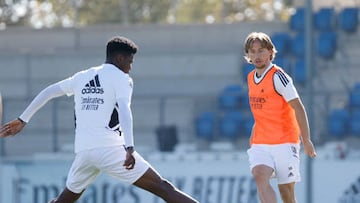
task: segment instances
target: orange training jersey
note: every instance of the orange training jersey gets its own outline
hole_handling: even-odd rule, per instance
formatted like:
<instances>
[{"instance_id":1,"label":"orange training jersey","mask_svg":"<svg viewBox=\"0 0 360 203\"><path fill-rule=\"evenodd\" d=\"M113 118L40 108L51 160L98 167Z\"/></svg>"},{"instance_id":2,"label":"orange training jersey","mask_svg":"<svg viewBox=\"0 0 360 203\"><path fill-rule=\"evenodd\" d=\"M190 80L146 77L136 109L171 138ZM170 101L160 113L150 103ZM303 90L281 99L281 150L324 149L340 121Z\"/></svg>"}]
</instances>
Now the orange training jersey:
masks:
<instances>
[{"instance_id":1,"label":"orange training jersey","mask_svg":"<svg viewBox=\"0 0 360 203\"><path fill-rule=\"evenodd\" d=\"M274 65L265 75L259 83L255 83L254 79L255 69L248 74L248 90L250 106L255 122L253 132L253 136L250 142L252 144L271 144L294 143L299 143L299 128L296 120L295 113L291 106L286 101L275 89L273 79L275 72L280 69Z\"/></svg>"}]
</instances>

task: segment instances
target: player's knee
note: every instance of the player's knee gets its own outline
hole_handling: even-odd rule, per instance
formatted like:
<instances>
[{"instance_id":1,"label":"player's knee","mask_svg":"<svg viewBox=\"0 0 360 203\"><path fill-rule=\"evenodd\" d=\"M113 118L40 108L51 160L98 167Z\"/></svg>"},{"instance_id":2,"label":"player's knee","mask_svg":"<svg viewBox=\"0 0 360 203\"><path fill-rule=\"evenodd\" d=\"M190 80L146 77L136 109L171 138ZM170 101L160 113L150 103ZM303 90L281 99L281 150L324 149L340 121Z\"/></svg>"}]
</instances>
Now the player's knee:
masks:
<instances>
[{"instance_id":1,"label":"player's knee","mask_svg":"<svg viewBox=\"0 0 360 203\"><path fill-rule=\"evenodd\" d=\"M268 182L273 172L269 167L259 166L255 167L254 167L252 171L252 174L254 178L257 183L264 182Z\"/></svg>"},{"instance_id":2,"label":"player's knee","mask_svg":"<svg viewBox=\"0 0 360 203\"><path fill-rule=\"evenodd\" d=\"M258 170L254 170L253 169L252 174L256 182L264 181L268 180L267 179L264 173L262 172L264 171Z\"/></svg>"},{"instance_id":3,"label":"player's knee","mask_svg":"<svg viewBox=\"0 0 360 203\"><path fill-rule=\"evenodd\" d=\"M251 174L253 174L253 177L255 181L258 186L262 186L267 187L270 183L270 177L266 174L262 173L264 172L259 171L255 171Z\"/></svg>"},{"instance_id":4,"label":"player's knee","mask_svg":"<svg viewBox=\"0 0 360 203\"><path fill-rule=\"evenodd\" d=\"M291 196L293 193L292 189L291 188L281 187L279 189L280 193L287 196Z\"/></svg>"}]
</instances>

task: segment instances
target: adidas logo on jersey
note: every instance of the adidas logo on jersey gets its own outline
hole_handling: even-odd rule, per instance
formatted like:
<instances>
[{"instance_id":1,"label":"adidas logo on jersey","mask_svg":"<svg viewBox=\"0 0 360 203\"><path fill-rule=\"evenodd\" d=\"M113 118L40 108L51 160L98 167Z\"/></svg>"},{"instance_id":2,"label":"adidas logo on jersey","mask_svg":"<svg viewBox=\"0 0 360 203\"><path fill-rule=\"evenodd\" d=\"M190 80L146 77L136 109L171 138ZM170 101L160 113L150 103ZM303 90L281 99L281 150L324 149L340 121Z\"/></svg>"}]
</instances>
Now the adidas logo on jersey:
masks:
<instances>
[{"instance_id":1,"label":"adidas logo on jersey","mask_svg":"<svg viewBox=\"0 0 360 203\"><path fill-rule=\"evenodd\" d=\"M82 94L103 94L104 92L103 87L102 89L100 84L99 77L98 75L97 75L93 78L95 79L90 80L85 86L86 87L82 89Z\"/></svg>"}]
</instances>

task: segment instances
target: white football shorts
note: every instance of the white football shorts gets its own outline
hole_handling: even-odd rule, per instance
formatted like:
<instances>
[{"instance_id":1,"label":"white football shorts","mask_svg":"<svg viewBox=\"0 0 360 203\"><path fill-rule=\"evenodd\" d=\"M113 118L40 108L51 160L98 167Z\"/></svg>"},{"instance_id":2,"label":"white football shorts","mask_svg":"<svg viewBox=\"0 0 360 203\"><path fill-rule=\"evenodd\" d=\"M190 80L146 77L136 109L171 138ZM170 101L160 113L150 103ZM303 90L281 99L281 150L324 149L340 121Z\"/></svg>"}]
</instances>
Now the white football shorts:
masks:
<instances>
[{"instance_id":1,"label":"white football shorts","mask_svg":"<svg viewBox=\"0 0 360 203\"><path fill-rule=\"evenodd\" d=\"M300 158L299 154L300 148L300 144L287 143L283 144L270 145L264 144L253 144L250 149L247 150L248 158L249 156L250 171L257 165L265 165L270 167L274 169L274 175L273 177L277 179L278 184L285 184L293 182L298 182L301 180L300 171Z\"/></svg>"},{"instance_id":2,"label":"white football shorts","mask_svg":"<svg viewBox=\"0 0 360 203\"><path fill-rule=\"evenodd\" d=\"M115 146L109 147L97 148L80 152L76 154L75 159L73 162L67 177L66 185L69 190L75 193L80 193L88 187L89 185L95 181L95 179L100 172L104 172L111 176L116 178L127 183L131 184L138 180L149 168L150 164L140 155L135 151L133 154L135 158L135 165L133 169L127 170L123 165L126 158L126 152L123 146Z\"/></svg>"}]
</instances>

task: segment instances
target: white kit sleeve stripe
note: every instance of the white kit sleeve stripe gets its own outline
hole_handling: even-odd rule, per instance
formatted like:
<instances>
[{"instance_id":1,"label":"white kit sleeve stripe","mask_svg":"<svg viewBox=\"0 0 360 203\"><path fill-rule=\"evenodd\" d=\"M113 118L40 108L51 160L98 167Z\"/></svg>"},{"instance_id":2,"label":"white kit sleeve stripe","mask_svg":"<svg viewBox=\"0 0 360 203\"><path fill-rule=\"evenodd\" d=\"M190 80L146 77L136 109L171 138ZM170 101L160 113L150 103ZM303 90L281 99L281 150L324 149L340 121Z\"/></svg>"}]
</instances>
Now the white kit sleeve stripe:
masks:
<instances>
[{"instance_id":1,"label":"white kit sleeve stripe","mask_svg":"<svg viewBox=\"0 0 360 203\"><path fill-rule=\"evenodd\" d=\"M276 71L276 76L277 74L279 78L284 86L286 86L289 82L289 80L284 73L280 71Z\"/></svg>"}]
</instances>

